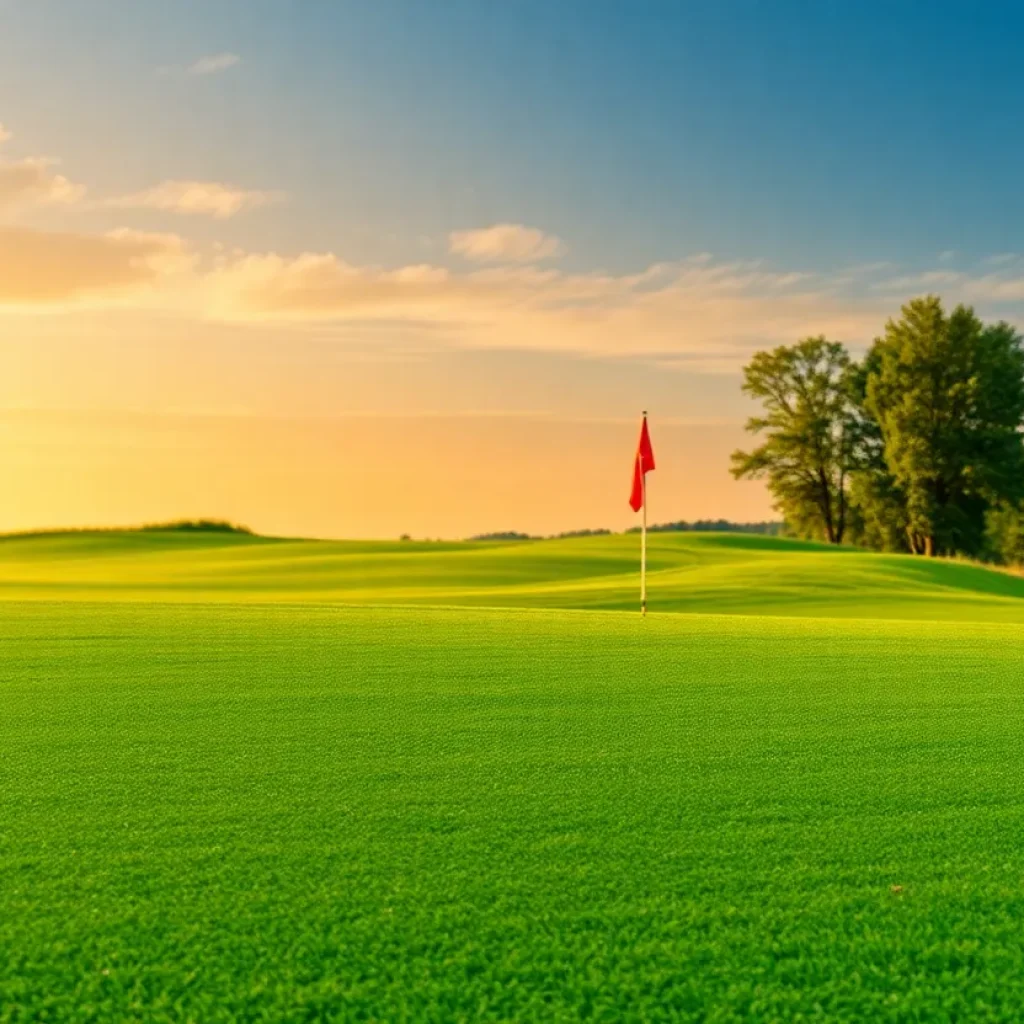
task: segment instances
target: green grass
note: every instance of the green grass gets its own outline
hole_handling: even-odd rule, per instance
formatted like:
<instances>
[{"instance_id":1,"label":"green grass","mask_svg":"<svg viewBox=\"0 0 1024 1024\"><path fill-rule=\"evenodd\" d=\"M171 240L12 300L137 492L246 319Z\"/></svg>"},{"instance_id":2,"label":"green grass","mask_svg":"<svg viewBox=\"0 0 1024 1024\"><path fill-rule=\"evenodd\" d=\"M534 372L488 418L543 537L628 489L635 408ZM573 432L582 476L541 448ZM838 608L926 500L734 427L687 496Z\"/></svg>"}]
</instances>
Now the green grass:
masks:
<instances>
[{"instance_id":1,"label":"green grass","mask_svg":"<svg viewBox=\"0 0 1024 1024\"><path fill-rule=\"evenodd\" d=\"M167 531L73 534L0 540L0 599L146 601L468 605L487 607L546 607L631 610L638 606L639 540L635 535L501 543L329 542ZM967 621L1024 622L1024 578L964 563L882 555L774 538L728 534L657 535L649 538L650 606L659 611L827 617L864 617Z\"/></svg>"},{"instance_id":2,"label":"green grass","mask_svg":"<svg viewBox=\"0 0 1024 1024\"><path fill-rule=\"evenodd\" d=\"M287 1020L1012 1020L1024 1017L1024 843L1023 581L986 570L740 537L655 537L653 606L703 614L622 614L635 600L635 538L608 537L523 545L367 545L198 536L99 534L0 541L0 1020Z\"/></svg>"}]
</instances>

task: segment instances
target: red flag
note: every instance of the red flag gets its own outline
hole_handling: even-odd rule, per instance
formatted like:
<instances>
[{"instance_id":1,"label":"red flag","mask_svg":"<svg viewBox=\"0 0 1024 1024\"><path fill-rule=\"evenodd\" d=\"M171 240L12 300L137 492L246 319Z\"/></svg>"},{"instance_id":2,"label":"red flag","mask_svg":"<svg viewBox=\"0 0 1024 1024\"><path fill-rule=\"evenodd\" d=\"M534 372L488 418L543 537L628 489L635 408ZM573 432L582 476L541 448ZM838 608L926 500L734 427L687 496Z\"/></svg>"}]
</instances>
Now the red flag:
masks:
<instances>
[{"instance_id":1,"label":"red flag","mask_svg":"<svg viewBox=\"0 0 1024 1024\"><path fill-rule=\"evenodd\" d=\"M637 451L634 461L632 487L629 501L630 505L635 512L640 510L644 503L644 482L643 475L650 471L655 469L655 459L648 429L646 414L642 422L642 427Z\"/></svg>"}]
</instances>

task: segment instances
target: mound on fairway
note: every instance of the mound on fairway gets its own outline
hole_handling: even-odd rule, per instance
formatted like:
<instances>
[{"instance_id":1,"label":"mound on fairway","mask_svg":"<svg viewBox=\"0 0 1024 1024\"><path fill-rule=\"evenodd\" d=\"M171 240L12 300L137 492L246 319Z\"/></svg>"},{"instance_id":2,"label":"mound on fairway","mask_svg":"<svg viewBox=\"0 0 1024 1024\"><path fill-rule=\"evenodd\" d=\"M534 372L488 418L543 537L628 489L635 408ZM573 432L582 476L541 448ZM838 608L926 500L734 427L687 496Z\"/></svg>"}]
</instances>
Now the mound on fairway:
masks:
<instances>
[{"instance_id":1,"label":"mound on fairway","mask_svg":"<svg viewBox=\"0 0 1024 1024\"><path fill-rule=\"evenodd\" d=\"M681 611L703 604L725 614L639 614L610 611L635 596L635 538L604 538L522 545L369 545L128 534L5 540L0 549L0 1021L468 1020L1012 1020L1024 1017L1024 949L1022 945L1024 658L1016 578L973 568L735 537L656 537L657 595Z\"/></svg>"},{"instance_id":2,"label":"mound on fairway","mask_svg":"<svg viewBox=\"0 0 1024 1024\"><path fill-rule=\"evenodd\" d=\"M391 605L414 604L633 610L638 604L638 538L620 535L538 541L440 543L279 540L238 534L124 531L0 539L0 599L68 599L281 602L309 601ZM649 540L650 602L653 611L1024 622L1024 578L963 563L873 553L769 537L697 533L652 535Z\"/></svg>"}]
</instances>

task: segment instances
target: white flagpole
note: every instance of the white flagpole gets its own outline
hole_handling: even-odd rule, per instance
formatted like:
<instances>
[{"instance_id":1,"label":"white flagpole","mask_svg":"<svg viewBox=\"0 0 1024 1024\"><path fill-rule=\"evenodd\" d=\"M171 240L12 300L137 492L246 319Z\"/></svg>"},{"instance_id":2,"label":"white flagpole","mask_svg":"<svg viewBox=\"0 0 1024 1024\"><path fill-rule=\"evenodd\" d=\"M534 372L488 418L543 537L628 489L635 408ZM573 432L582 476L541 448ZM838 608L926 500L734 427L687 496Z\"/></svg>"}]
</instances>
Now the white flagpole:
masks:
<instances>
[{"instance_id":1,"label":"white flagpole","mask_svg":"<svg viewBox=\"0 0 1024 1024\"><path fill-rule=\"evenodd\" d=\"M646 580L647 544L647 509L646 486L646 474L643 462L642 449L638 454L638 459L640 463L640 469L642 497L642 535L641 558L641 609L642 617L646 617L647 603ZM647 414L644 410L643 416L646 423Z\"/></svg>"}]
</instances>

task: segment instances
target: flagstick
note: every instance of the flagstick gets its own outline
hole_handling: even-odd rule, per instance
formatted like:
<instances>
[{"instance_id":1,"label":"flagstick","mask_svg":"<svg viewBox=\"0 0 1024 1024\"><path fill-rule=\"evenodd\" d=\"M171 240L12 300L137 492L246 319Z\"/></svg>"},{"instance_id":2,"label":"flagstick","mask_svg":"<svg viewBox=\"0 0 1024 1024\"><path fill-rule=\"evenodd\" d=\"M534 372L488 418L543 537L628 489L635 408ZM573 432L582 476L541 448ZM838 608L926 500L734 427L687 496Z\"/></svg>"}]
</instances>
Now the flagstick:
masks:
<instances>
[{"instance_id":1,"label":"flagstick","mask_svg":"<svg viewBox=\"0 0 1024 1024\"><path fill-rule=\"evenodd\" d=\"M646 473L644 469L642 451L637 455L640 462L642 509L642 537L641 560L641 609L642 617L646 617L647 604L646 587L646 569L647 527ZM643 415L646 421L646 410Z\"/></svg>"}]
</instances>

